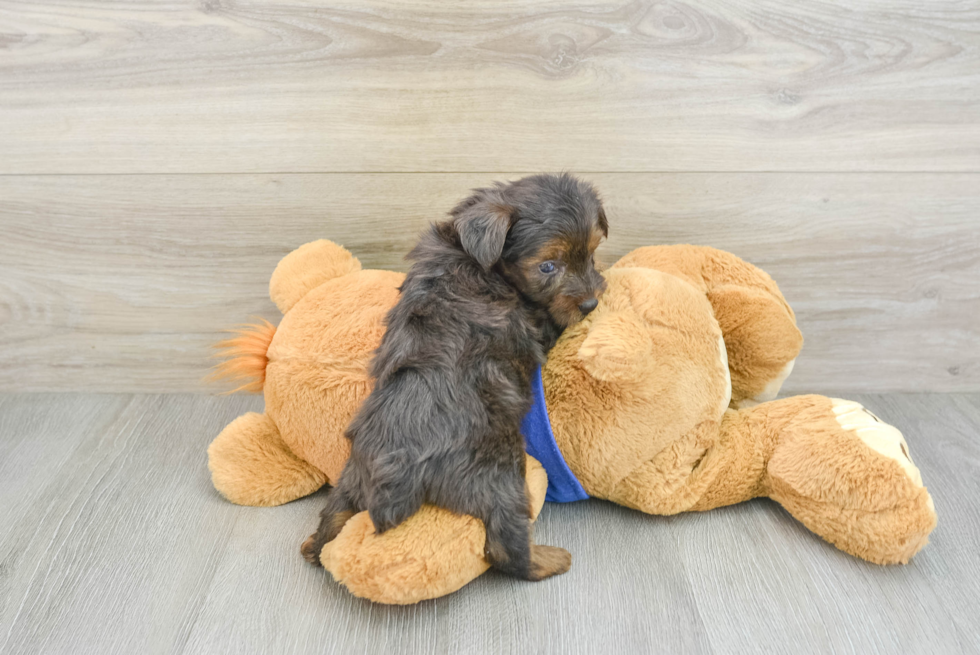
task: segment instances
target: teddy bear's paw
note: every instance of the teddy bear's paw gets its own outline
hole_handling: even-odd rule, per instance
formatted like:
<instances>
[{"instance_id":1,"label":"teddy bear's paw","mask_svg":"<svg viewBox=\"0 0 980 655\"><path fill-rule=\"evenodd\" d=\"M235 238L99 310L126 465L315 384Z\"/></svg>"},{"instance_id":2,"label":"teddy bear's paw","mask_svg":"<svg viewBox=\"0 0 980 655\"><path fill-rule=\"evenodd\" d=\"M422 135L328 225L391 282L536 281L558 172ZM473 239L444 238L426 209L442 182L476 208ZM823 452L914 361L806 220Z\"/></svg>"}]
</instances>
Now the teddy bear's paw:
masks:
<instances>
[{"instance_id":1,"label":"teddy bear's paw","mask_svg":"<svg viewBox=\"0 0 980 655\"><path fill-rule=\"evenodd\" d=\"M743 399L737 403L737 409L746 409L775 399L781 389L783 384L792 372L796 362L795 358L789 361L773 379L769 381L763 389L753 397Z\"/></svg>"},{"instance_id":2,"label":"teddy bear's paw","mask_svg":"<svg viewBox=\"0 0 980 655\"><path fill-rule=\"evenodd\" d=\"M921 474L911 459L908 446L901 432L896 428L884 422L857 402L840 399L832 399L833 411L839 425L844 429L856 434L868 447L898 463L911 481L919 487L923 486Z\"/></svg>"}]
</instances>

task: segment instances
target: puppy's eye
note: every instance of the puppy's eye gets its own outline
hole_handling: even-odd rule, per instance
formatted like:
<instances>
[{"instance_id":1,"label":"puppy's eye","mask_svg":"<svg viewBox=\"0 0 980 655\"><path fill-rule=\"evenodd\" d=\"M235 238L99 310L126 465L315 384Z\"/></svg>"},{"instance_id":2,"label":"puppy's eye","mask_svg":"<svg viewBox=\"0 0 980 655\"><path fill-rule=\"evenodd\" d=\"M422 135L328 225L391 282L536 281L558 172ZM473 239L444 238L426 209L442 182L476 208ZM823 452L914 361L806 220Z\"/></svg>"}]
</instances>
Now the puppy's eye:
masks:
<instances>
[{"instance_id":1,"label":"puppy's eye","mask_svg":"<svg viewBox=\"0 0 980 655\"><path fill-rule=\"evenodd\" d=\"M539 265L539 270L545 274L549 274L553 273L556 269L554 262L549 261L543 263Z\"/></svg>"}]
</instances>

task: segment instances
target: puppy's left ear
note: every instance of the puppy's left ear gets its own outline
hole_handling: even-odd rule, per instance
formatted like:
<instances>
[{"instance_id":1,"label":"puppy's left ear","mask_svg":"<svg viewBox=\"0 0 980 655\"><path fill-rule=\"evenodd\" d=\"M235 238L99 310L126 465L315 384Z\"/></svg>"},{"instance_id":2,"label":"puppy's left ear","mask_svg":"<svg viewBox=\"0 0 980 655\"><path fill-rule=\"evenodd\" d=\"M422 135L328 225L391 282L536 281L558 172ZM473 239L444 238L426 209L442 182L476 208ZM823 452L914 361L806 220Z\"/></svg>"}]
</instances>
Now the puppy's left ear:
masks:
<instances>
[{"instance_id":1,"label":"puppy's left ear","mask_svg":"<svg viewBox=\"0 0 980 655\"><path fill-rule=\"evenodd\" d=\"M598 209L598 225L604 237L608 238L608 223L604 208L600 205Z\"/></svg>"},{"instance_id":2,"label":"puppy's left ear","mask_svg":"<svg viewBox=\"0 0 980 655\"><path fill-rule=\"evenodd\" d=\"M499 260L502 254L507 234L512 224L513 208L507 204L502 194L495 189L477 190L474 195L460 203L451 213L464 250L484 267L488 269Z\"/></svg>"}]
</instances>

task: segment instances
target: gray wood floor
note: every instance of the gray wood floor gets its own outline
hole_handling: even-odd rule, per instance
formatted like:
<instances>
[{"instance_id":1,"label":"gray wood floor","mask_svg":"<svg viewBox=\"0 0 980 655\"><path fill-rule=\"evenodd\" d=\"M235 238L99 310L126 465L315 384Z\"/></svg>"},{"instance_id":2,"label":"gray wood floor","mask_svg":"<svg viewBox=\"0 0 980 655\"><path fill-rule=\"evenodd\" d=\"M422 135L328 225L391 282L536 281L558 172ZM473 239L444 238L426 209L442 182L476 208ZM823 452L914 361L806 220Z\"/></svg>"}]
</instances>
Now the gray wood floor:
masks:
<instances>
[{"instance_id":1,"label":"gray wood floor","mask_svg":"<svg viewBox=\"0 0 980 655\"><path fill-rule=\"evenodd\" d=\"M209 486L204 447L223 425L245 410L261 408L261 398L185 395L0 394L0 653L358 653L362 652L561 653L747 653L751 652L980 653L980 438L980 395L866 395L854 397L903 430L936 503L940 521L931 543L909 566L882 568L844 555L804 530L774 503L762 500L704 514L652 517L598 501L546 507L538 526L539 540L569 548L576 559L569 575L532 585L490 573L450 597L405 608L378 606L352 597L298 556L298 543L310 532L321 498L313 497L277 509L242 508L225 503Z\"/></svg>"}]
</instances>

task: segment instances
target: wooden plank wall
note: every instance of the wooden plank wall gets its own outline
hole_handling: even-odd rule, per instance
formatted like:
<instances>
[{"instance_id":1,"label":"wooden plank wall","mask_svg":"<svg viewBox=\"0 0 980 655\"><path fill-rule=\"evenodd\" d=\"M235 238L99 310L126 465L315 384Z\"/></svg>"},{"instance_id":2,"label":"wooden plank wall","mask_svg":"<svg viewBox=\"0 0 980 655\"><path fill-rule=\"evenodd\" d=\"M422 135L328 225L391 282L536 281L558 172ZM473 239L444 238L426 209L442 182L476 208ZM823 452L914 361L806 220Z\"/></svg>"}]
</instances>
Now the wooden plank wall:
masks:
<instances>
[{"instance_id":1,"label":"wooden plank wall","mask_svg":"<svg viewBox=\"0 0 980 655\"><path fill-rule=\"evenodd\" d=\"M221 329L257 315L277 317L265 291L278 258L305 241L325 237L347 244L368 266L398 268L417 231L476 185L542 170L573 170L596 183L605 197L611 224L606 261L647 243L694 242L730 250L772 272L796 310L807 341L788 391L868 392L980 390L980 6L973 2L694 0L689 2L509 0L322 3L314 0L0 0L0 391L205 391L208 348Z\"/></svg>"}]
</instances>

